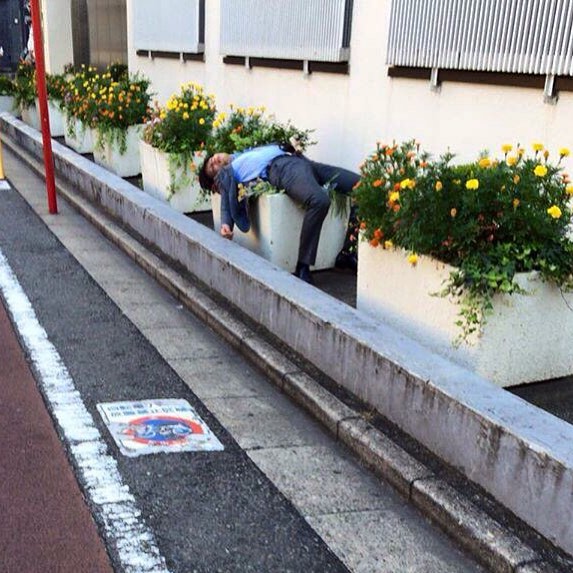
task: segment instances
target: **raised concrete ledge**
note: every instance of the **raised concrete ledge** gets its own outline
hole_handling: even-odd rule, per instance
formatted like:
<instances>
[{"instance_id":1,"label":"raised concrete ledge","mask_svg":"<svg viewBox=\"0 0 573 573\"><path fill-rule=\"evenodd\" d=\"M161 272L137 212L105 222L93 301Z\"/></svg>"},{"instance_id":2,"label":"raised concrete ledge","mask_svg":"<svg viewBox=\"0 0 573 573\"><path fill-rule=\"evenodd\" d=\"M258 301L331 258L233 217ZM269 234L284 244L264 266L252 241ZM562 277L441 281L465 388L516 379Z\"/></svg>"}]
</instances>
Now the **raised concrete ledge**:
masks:
<instances>
[{"instance_id":1,"label":"raised concrete ledge","mask_svg":"<svg viewBox=\"0 0 573 573\"><path fill-rule=\"evenodd\" d=\"M89 161L54 142L55 168L84 194L181 264L256 321L263 325L339 383L378 409L381 413L486 489L521 518L566 551L573 552L573 427L476 376L438 357L395 331L293 278L287 273L218 236ZM0 126L18 145L41 158L40 134L7 114L0 115Z\"/></svg>"}]
</instances>

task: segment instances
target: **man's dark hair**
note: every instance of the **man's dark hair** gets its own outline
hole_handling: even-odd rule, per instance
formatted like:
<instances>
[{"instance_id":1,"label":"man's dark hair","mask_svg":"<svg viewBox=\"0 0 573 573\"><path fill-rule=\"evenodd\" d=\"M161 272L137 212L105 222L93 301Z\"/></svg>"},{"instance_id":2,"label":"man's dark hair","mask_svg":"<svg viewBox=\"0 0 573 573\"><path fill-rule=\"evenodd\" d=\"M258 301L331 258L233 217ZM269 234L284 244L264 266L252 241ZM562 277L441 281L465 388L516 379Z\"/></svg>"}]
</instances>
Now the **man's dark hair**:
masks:
<instances>
[{"instance_id":1,"label":"man's dark hair","mask_svg":"<svg viewBox=\"0 0 573 573\"><path fill-rule=\"evenodd\" d=\"M206 170L208 161L212 158L214 154L208 154L203 162L203 163L199 172L199 183L202 189L207 190L212 192L214 184L214 179L207 174Z\"/></svg>"}]
</instances>

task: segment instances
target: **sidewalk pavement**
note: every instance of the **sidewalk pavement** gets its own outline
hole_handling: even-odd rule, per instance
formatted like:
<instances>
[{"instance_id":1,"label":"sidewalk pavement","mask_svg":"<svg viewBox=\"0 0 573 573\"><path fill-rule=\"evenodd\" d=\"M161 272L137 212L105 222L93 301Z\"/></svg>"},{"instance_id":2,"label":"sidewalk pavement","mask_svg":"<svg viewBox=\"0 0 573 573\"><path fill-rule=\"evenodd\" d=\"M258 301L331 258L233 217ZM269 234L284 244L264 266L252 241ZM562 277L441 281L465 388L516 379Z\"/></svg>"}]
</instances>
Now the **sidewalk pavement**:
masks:
<instances>
[{"instance_id":1,"label":"sidewalk pavement","mask_svg":"<svg viewBox=\"0 0 573 573\"><path fill-rule=\"evenodd\" d=\"M134 497L141 514L168 569L173 572L212 571L347 571L444 573L483 571L386 483L379 481L318 425L267 382L266 378L194 317L60 198L58 216L47 215L43 183L8 152L5 165L14 189L0 194L0 248L33 306L39 321L67 368L104 444L104 451L115 460L125 486ZM185 398L194 406L226 448L221 452L154 455L127 459L118 452L95 408L98 403L119 400L139 400L154 398ZM82 467L81 444L61 435L76 468L77 478L92 509L116 570L144 570L124 567L122 550L129 541L118 531L90 479L90 468ZM55 411L45 384L46 400L54 416ZM42 217L43 225L25 201ZM116 526L122 522L122 515L115 515Z\"/></svg>"}]
</instances>

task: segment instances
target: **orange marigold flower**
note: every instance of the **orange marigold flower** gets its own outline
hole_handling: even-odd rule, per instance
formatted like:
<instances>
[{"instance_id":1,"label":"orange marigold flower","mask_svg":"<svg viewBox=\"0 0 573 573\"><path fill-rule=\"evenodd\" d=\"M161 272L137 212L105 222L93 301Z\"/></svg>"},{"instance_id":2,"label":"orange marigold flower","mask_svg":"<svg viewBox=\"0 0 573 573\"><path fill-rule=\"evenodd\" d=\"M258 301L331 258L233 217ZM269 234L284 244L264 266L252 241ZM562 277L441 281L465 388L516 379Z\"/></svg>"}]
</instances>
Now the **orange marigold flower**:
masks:
<instances>
[{"instance_id":1,"label":"orange marigold flower","mask_svg":"<svg viewBox=\"0 0 573 573\"><path fill-rule=\"evenodd\" d=\"M374 238L370 240L369 243L372 247L378 247L379 245L379 241L376 239Z\"/></svg>"},{"instance_id":2,"label":"orange marigold flower","mask_svg":"<svg viewBox=\"0 0 573 573\"><path fill-rule=\"evenodd\" d=\"M381 179L376 179L372 184L373 187L377 187L381 186L383 182L382 181Z\"/></svg>"},{"instance_id":3,"label":"orange marigold flower","mask_svg":"<svg viewBox=\"0 0 573 573\"><path fill-rule=\"evenodd\" d=\"M382 239L384 235L383 231L379 228L374 231L374 238L378 240Z\"/></svg>"},{"instance_id":4,"label":"orange marigold flower","mask_svg":"<svg viewBox=\"0 0 573 573\"><path fill-rule=\"evenodd\" d=\"M362 221L360 224L360 229L362 230L366 229L367 224L365 223L367 222Z\"/></svg>"}]
</instances>

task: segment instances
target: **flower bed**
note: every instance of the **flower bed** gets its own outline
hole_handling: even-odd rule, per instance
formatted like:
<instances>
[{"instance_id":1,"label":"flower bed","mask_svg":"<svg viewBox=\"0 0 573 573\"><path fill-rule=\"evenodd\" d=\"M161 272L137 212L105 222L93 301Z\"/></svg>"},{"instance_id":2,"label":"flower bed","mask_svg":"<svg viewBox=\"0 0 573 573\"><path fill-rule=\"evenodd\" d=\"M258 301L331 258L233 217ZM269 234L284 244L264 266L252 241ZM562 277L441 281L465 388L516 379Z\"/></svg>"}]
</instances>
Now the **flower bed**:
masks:
<instances>
[{"instance_id":1,"label":"flower bed","mask_svg":"<svg viewBox=\"0 0 573 573\"><path fill-rule=\"evenodd\" d=\"M144 131L143 140L140 145L143 186L145 191L167 202L175 209L181 212L201 211L210 209L210 201L204 195L198 183L198 171L205 155L204 149L212 128L215 114L215 104L213 96L204 94L203 88L197 84L187 83L181 87L180 92L171 97L164 108L156 108Z\"/></svg>"},{"instance_id":2,"label":"flower bed","mask_svg":"<svg viewBox=\"0 0 573 573\"><path fill-rule=\"evenodd\" d=\"M557 165L549 161L550 154L539 142L533 145L534 153L529 157L521 147L503 146L503 159L493 159L483 154L479 160L470 164L454 165L450 153L433 162L413 141L402 145L380 145L362 167L362 179L355 192L363 235L372 249L392 251L396 246L404 249L402 257L416 274L423 254L450 266L445 275L425 291L426 296L445 297L455 303L456 316L449 318L456 333L448 331L455 346L487 345L489 321L499 314L497 302L519 308L531 315L545 313L536 296L524 306L516 301L531 294L524 285L522 273L535 273L535 285L542 281L557 292L573 290L573 244L570 237L573 188L561 167L562 158L570 154L568 149L560 150ZM362 246L359 261L359 290L372 279L360 279L361 272L368 273L366 266L372 258ZM556 324L565 324L573 311L566 303L554 318ZM424 325L424 317L420 318L420 332L429 334L431 324L444 316L445 310L441 310ZM561 333L551 328L552 342L548 345L558 348ZM429 301L415 298L420 314L425 314ZM387 272L380 267L376 271L380 283L385 280ZM369 309L368 297L361 294L360 307ZM548 355L544 360L547 364L564 362ZM543 289L528 282L532 291L539 292ZM404 324L413 318L405 311L407 318L397 320ZM392 309L392 303L384 302L381 307ZM424 275L421 270L417 279L420 284ZM547 375L553 376L551 368L545 368ZM472 352L465 347L460 352L467 354Z\"/></svg>"}]
</instances>

